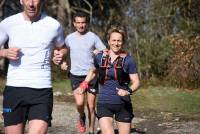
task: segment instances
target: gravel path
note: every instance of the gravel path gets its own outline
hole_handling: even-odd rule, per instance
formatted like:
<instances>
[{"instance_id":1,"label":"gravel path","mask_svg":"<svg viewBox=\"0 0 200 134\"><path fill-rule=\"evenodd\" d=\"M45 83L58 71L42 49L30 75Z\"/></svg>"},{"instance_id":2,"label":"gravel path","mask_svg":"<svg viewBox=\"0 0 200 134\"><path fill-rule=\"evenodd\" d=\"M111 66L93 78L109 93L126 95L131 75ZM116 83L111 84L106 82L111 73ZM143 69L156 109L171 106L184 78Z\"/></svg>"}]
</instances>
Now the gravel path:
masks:
<instances>
[{"instance_id":1,"label":"gravel path","mask_svg":"<svg viewBox=\"0 0 200 134\"><path fill-rule=\"evenodd\" d=\"M49 128L48 134L74 134L78 133L76 131L75 125L77 120L77 113L75 107L73 103L56 102L54 103L53 118L52 123L52 127Z\"/></svg>"},{"instance_id":2,"label":"gravel path","mask_svg":"<svg viewBox=\"0 0 200 134\"><path fill-rule=\"evenodd\" d=\"M130 134L200 134L200 119L198 119L199 116L193 119L185 119L182 117L178 115L172 113L164 112L154 112L150 111L143 113L145 112L137 112L139 111L135 112L135 117L133 121L134 126L138 129L132 129L132 133ZM49 128L48 134L77 134L77 132L75 126L78 117L74 104L75 103L55 102L53 114L52 128ZM96 122L96 128L97 126L98 122L97 124ZM116 133L117 134L117 130Z\"/></svg>"},{"instance_id":3,"label":"gravel path","mask_svg":"<svg viewBox=\"0 0 200 134\"><path fill-rule=\"evenodd\" d=\"M200 117L198 114L197 118L191 119L185 119L172 113L158 112L154 112L150 111L146 112L137 112L139 111L135 112L135 117L133 121L134 126L138 129L132 129L132 133L130 134L200 134L200 119L197 119ZM64 100L66 102L56 101L54 102L53 117L52 123L52 127L49 128L48 133L49 134L77 134L77 132L75 126L78 116L73 102L71 98L69 102L69 99L68 101ZM2 118L0 118L0 122L1 126L0 126L2 129L2 125L3 121ZM2 97L0 95L0 106L2 102ZM2 110L2 105L0 108L1 112ZM97 128L97 124L96 122L96 126ZM116 133L117 134L117 130Z\"/></svg>"}]
</instances>

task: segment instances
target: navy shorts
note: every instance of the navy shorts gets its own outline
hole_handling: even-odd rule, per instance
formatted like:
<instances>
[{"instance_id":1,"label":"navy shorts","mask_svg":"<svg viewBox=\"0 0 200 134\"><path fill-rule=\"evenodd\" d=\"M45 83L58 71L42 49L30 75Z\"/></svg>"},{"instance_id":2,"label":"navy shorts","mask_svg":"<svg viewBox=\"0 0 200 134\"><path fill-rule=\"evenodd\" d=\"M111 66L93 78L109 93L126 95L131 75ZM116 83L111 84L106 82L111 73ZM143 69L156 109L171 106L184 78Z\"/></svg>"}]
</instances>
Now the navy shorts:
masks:
<instances>
[{"instance_id":1,"label":"navy shorts","mask_svg":"<svg viewBox=\"0 0 200 134\"><path fill-rule=\"evenodd\" d=\"M3 112L4 122L4 126L8 126L15 125L20 123L24 123L28 120L29 121L35 119L43 120L47 122L50 126L51 122L52 116L51 117L53 105L53 95L52 88L46 88L38 89L23 87L18 87L6 86L3 93L3 98L4 96L3 103Z\"/></svg>"},{"instance_id":2,"label":"navy shorts","mask_svg":"<svg viewBox=\"0 0 200 134\"><path fill-rule=\"evenodd\" d=\"M111 118L115 117L115 120L119 122L122 122L131 123L132 120L134 116L132 106L133 105L129 102L122 104L102 104L98 103L97 106L97 111L96 115L98 119L102 118L103 117L113 117Z\"/></svg>"},{"instance_id":3,"label":"navy shorts","mask_svg":"<svg viewBox=\"0 0 200 134\"><path fill-rule=\"evenodd\" d=\"M79 87L80 83L84 81L86 77L86 75L80 76L75 75L71 74L70 73L70 77L72 90L73 91L77 88ZM94 95L97 94L98 90L98 84L97 79L92 80L89 84L89 89L88 87L87 92L94 94Z\"/></svg>"}]
</instances>

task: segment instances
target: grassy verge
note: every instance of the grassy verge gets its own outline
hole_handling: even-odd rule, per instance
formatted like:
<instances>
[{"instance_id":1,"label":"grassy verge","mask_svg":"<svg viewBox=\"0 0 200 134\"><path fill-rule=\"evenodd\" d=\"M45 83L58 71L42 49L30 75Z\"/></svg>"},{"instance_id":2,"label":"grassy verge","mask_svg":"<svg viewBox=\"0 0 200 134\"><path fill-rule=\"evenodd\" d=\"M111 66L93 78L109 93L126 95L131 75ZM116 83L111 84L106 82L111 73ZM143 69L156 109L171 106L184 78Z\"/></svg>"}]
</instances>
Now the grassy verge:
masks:
<instances>
[{"instance_id":1,"label":"grassy verge","mask_svg":"<svg viewBox=\"0 0 200 134\"><path fill-rule=\"evenodd\" d=\"M71 94L71 87L69 79L59 79L61 80L58 79L53 81L53 86L54 92L57 91L61 92L63 94L67 94L65 95Z\"/></svg>"},{"instance_id":2,"label":"grassy verge","mask_svg":"<svg viewBox=\"0 0 200 134\"><path fill-rule=\"evenodd\" d=\"M147 86L149 87L145 87L141 88L136 92L132 95L132 100L134 105L134 109L138 110L139 111L147 111L149 110L167 112L180 113L189 115L190 114L192 115L200 113L200 89L193 90L192 92L187 92L183 90L175 90L177 89L172 87L156 86ZM57 80L53 82L53 83L55 91L59 91L63 93L64 94L71 95L71 88L69 80Z\"/></svg>"},{"instance_id":3,"label":"grassy verge","mask_svg":"<svg viewBox=\"0 0 200 134\"><path fill-rule=\"evenodd\" d=\"M187 92L183 90L176 90L175 88L169 87L162 87L156 86L158 87L152 86L154 87L148 86L150 87L139 89L132 97L134 108L140 110L146 110L150 109L156 111L171 112L187 114L196 114L200 113L200 90L195 90L191 92Z\"/></svg>"}]
</instances>

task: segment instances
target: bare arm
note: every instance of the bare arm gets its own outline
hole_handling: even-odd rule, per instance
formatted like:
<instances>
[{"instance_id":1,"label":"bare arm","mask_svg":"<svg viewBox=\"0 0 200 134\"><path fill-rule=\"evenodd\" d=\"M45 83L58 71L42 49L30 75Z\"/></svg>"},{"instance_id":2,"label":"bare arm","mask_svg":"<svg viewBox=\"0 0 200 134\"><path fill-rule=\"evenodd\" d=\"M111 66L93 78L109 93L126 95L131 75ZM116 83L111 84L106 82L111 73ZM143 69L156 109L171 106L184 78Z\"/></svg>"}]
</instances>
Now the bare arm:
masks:
<instances>
[{"instance_id":1,"label":"bare arm","mask_svg":"<svg viewBox=\"0 0 200 134\"><path fill-rule=\"evenodd\" d=\"M83 94L88 87L88 85L92 79L93 80L97 75L97 71L95 67L94 67L90 69L85 79L80 85L77 89L74 90L74 93L77 94Z\"/></svg>"},{"instance_id":2,"label":"bare arm","mask_svg":"<svg viewBox=\"0 0 200 134\"><path fill-rule=\"evenodd\" d=\"M88 83L96 77L97 73L97 69L94 67L90 69L85 79L85 81L89 82Z\"/></svg>"},{"instance_id":3,"label":"bare arm","mask_svg":"<svg viewBox=\"0 0 200 134\"><path fill-rule=\"evenodd\" d=\"M140 82L138 74L130 74L129 76L131 81L131 84L130 88L132 91L133 92L134 92L139 88L140 84Z\"/></svg>"},{"instance_id":4,"label":"bare arm","mask_svg":"<svg viewBox=\"0 0 200 134\"><path fill-rule=\"evenodd\" d=\"M11 47L6 49L2 48L3 46L9 38L7 34L4 30L3 27L5 26L1 27L1 26L4 24L0 23L0 57L9 59L10 60L16 60L20 57L19 56L20 49L16 47Z\"/></svg>"},{"instance_id":5,"label":"bare arm","mask_svg":"<svg viewBox=\"0 0 200 134\"><path fill-rule=\"evenodd\" d=\"M0 57L1 57L5 58L6 56L6 50L4 49L0 49Z\"/></svg>"},{"instance_id":6,"label":"bare arm","mask_svg":"<svg viewBox=\"0 0 200 134\"><path fill-rule=\"evenodd\" d=\"M132 92L122 89L118 89L117 87L118 93L118 95L123 96L130 95L130 93L134 92L139 88L140 82L139 78L137 73L135 74L129 74L130 79L131 83L130 87L129 87L131 91Z\"/></svg>"}]
</instances>

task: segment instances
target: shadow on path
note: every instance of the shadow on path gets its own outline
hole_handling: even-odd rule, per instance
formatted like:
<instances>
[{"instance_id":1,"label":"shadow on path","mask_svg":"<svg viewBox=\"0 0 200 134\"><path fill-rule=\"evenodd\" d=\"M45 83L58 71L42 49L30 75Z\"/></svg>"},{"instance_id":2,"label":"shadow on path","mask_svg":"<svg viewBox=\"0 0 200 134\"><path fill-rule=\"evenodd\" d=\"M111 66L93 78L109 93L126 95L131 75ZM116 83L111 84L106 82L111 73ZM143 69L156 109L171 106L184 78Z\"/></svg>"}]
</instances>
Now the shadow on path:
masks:
<instances>
[{"instance_id":1,"label":"shadow on path","mask_svg":"<svg viewBox=\"0 0 200 134\"><path fill-rule=\"evenodd\" d=\"M135 128L132 128L131 131L131 133L138 134L147 134L143 131L141 131ZM117 129L113 130L115 131L115 134L119 134ZM97 134L101 134L101 131L98 131Z\"/></svg>"}]
</instances>

